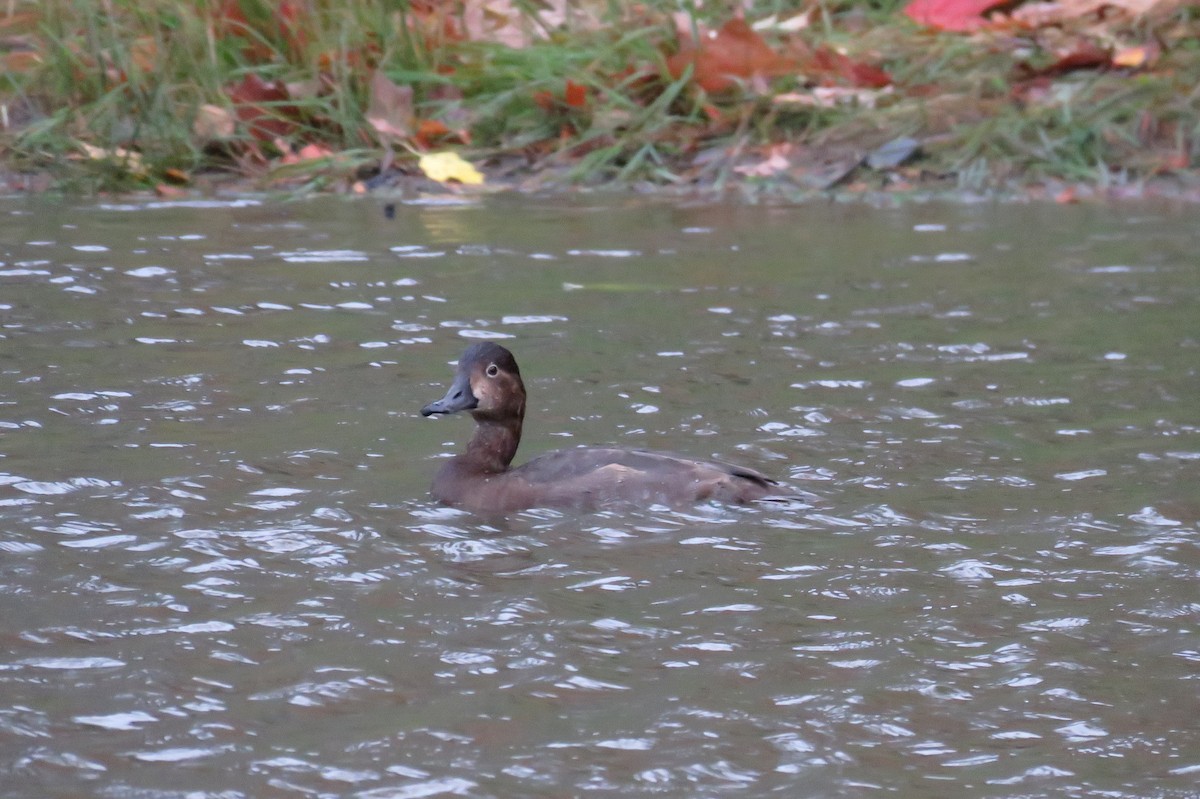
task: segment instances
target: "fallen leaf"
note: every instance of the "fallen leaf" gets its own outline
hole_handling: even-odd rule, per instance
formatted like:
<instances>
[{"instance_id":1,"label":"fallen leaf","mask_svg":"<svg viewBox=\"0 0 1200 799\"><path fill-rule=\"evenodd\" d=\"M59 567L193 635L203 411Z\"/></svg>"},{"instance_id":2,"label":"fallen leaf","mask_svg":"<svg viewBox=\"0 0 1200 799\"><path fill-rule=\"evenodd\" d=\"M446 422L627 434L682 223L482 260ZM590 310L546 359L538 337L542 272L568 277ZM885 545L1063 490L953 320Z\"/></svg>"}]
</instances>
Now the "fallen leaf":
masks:
<instances>
[{"instance_id":1,"label":"fallen leaf","mask_svg":"<svg viewBox=\"0 0 1200 799\"><path fill-rule=\"evenodd\" d=\"M422 119L417 124L417 129L413 138L417 146L424 149L429 149L439 143L447 143L470 144L470 137L467 131L453 131L446 124L439 120Z\"/></svg>"},{"instance_id":2,"label":"fallen leaf","mask_svg":"<svg viewBox=\"0 0 1200 799\"><path fill-rule=\"evenodd\" d=\"M36 32L44 23L41 12L27 11L16 12L10 7L5 14L0 17L0 35L7 37Z\"/></svg>"},{"instance_id":3,"label":"fallen leaf","mask_svg":"<svg viewBox=\"0 0 1200 799\"><path fill-rule=\"evenodd\" d=\"M1165 170L1172 171L1181 171L1189 169L1191 165L1191 159L1185 145L1181 142L1179 146L1166 160L1162 165Z\"/></svg>"},{"instance_id":4,"label":"fallen leaf","mask_svg":"<svg viewBox=\"0 0 1200 799\"><path fill-rule=\"evenodd\" d=\"M692 81L707 93L719 93L731 90L756 77L766 78L798 72L799 66L795 59L777 54L742 18L735 18L726 22L719 30L702 33L700 43L693 43L689 35L681 34L682 44L679 52L667 59L667 68L672 77L677 80L684 74L689 66L693 67Z\"/></svg>"},{"instance_id":5,"label":"fallen leaf","mask_svg":"<svg viewBox=\"0 0 1200 799\"><path fill-rule=\"evenodd\" d=\"M1053 26L1093 17L1110 25L1120 20L1129 21L1147 18L1160 18L1172 13L1188 0L1058 0L1054 2L1026 3L1012 12L1012 19L1026 26L1036 28Z\"/></svg>"},{"instance_id":6,"label":"fallen leaf","mask_svg":"<svg viewBox=\"0 0 1200 799\"><path fill-rule=\"evenodd\" d=\"M890 75L878 67L851 59L850 57L827 46L821 46L813 53L805 67L806 74L826 75L837 78L839 82L865 88L884 88L892 83Z\"/></svg>"},{"instance_id":7,"label":"fallen leaf","mask_svg":"<svg viewBox=\"0 0 1200 799\"><path fill-rule=\"evenodd\" d=\"M292 57L299 59L303 57L307 49L309 36L308 31L312 26L314 22L303 19L304 7L312 4L303 4L297 0L280 0L276 3L267 5L274 8L274 22L279 33L287 45Z\"/></svg>"},{"instance_id":8,"label":"fallen leaf","mask_svg":"<svg viewBox=\"0 0 1200 799\"><path fill-rule=\"evenodd\" d=\"M248 17L243 8L243 0L217 0L211 7L211 23L213 32L220 38L236 37L246 43L241 52L247 60L253 63L261 63L277 60L279 53L278 47L272 43L281 42L286 49L286 55L302 61L308 44L309 30L314 24L303 19L304 5L298 0L278 0L274 2L253 4L255 12Z\"/></svg>"},{"instance_id":9,"label":"fallen leaf","mask_svg":"<svg viewBox=\"0 0 1200 799\"><path fill-rule=\"evenodd\" d=\"M298 150L297 155L300 160L312 160L329 157L333 155L333 150L326 145L311 143L303 146Z\"/></svg>"},{"instance_id":10,"label":"fallen leaf","mask_svg":"<svg viewBox=\"0 0 1200 799\"><path fill-rule=\"evenodd\" d=\"M532 32L519 8L510 0L476 0L463 5L462 20L466 37L472 41L487 41L502 44L515 49L522 49L532 42Z\"/></svg>"},{"instance_id":11,"label":"fallen leaf","mask_svg":"<svg viewBox=\"0 0 1200 799\"><path fill-rule=\"evenodd\" d=\"M577 83L567 78L564 94L564 101L567 106L574 108L581 108L586 105L587 97L587 88L583 85Z\"/></svg>"},{"instance_id":12,"label":"fallen leaf","mask_svg":"<svg viewBox=\"0 0 1200 799\"><path fill-rule=\"evenodd\" d=\"M330 79L328 75L320 72L317 76L306 80L289 81L284 84L290 99L297 100L309 100L319 97L327 90Z\"/></svg>"},{"instance_id":13,"label":"fallen leaf","mask_svg":"<svg viewBox=\"0 0 1200 799\"><path fill-rule=\"evenodd\" d=\"M239 84L226 90L232 103L237 120L243 124L252 136L260 141L268 141L290 135L297 126L293 118L296 113L295 106L282 104L289 98L285 84L279 81L265 81L255 73L247 73Z\"/></svg>"},{"instance_id":14,"label":"fallen leaf","mask_svg":"<svg viewBox=\"0 0 1200 799\"><path fill-rule=\"evenodd\" d=\"M4 53L2 59L4 73L15 74L29 72L43 64L43 56L36 51L22 49Z\"/></svg>"},{"instance_id":15,"label":"fallen leaf","mask_svg":"<svg viewBox=\"0 0 1200 799\"><path fill-rule=\"evenodd\" d=\"M284 155L277 161L281 165L292 165L327 158L334 154L332 149L325 145L313 143L306 144L294 151L289 148L286 141L279 140L274 143Z\"/></svg>"},{"instance_id":16,"label":"fallen leaf","mask_svg":"<svg viewBox=\"0 0 1200 799\"><path fill-rule=\"evenodd\" d=\"M369 90L368 108L366 114L367 121L384 142L409 139L412 135L414 117L413 106L413 90L411 86L400 86L385 75L382 70L376 70L372 75Z\"/></svg>"},{"instance_id":17,"label":"fallen leaf","mask_svg":"<svg viewBox=\"0 0 1200 799\"><path fill-rule=\"evenodd\" d=\"M140 153L119 147L110 149L101 148L90 144L81 142L78 146L89 160L112 162L123 169L132 176L140 178L146 177L147 172Z\"/></svg>"},{"instance_id":18,"label":"fallen leaf","mask_svg":"<svg viewBox=\"0 0 1200 799\"><path fill-rule=\"evenodd\" d=\"M159 183L155 185L154 190L158 197L166 199L180 199L188 195L187 190L180 187L164 183Z\"/></svg>"},{"instance_id":19,"label":"fallen leaf","mask_svg":"<svg viewBox=\"0 0 1200 799\"><path fill-rule=\"evenodd\" d=\"M1008 0L913 0L904 7L904 14L919 24L944 30L962 32L976 30L985 24L984 12L997 6L1005 4Z\"/></svg>"},{"instance_id":20,"label":"fallen leaf","mask_svg":"<svg viewBox=\"0 0 1200 799\"><path fill-rule=\"evenodd\" d=\"M1151 43L1149 44L1123 48L1114 54L1112 58L1112 65L1117 67L1134 69L1154 66L1161 54L1161 49L1157 44Z\"/></svg>"},{"instance_id":21,"label":"fallen leaf","mask_svg":"<svg viewBox=\"0 0 1200 799\"><path fill-rule=\"evenodd\" d=\"M469 185L478 185L484 183L484 176L471 164L460 157L457 153L450 151L423 155L419 159L418 166L425 175L431 179L441 183L452 181Z\"/></svg>"},{"instance_id":22,"label":"fallen leaf","mask_svg":"<svg viewBox=\"0 0 1200 799\"><path fill-rule=\"evenodd\" d=\"M235 120L233 115L228 109L211 104L204 104L198 108L192 127L193 135L201 142L205 144L213 141L232 138L235 132Z\"/></svg>"},{"instance_id":23,"label":"fallen leaf","mask_svg":"<svg viewBox=\"0 0 1200 799\"><path fill-rule=\"evenodd\" d=\"M788 143L770 147L766 158L756 164L736 166L733 171L743 175L754 177L770 177L785 171L791 167L791 163L787 156L791 148Z\"/></svg>"},{"instance_id":24,"label":"fallen leaf","mask_svg":"<svg viewBox=\"0 0 1200 799\"><path fill-rule=\"evenodd\" d=\"M1113 61L1109 50L1088 39L1078 39L1056 53L1056 60L1045 67L1036 68L1026 63L1019 64L1018 69L1025 78L1043 76L1052 77L1083 69L1093 69L1107 66Z\"/></svg>"},{"instance_id":25,"label":"fallen leaf","mask_svg":"<svg viewBox=\"0 0 1200 799\"><path fill-rule=\"evenodd\" d=\"M563 0L541 0L531 3L520 0L473 0L460 4L462 27L467 40L498 43L515 49L527 48L534 40L544 39L547 32L563 26L569 21L583 24L575 27L599 28L601 23L578 4Z\"/></svg>"}]
</instances>

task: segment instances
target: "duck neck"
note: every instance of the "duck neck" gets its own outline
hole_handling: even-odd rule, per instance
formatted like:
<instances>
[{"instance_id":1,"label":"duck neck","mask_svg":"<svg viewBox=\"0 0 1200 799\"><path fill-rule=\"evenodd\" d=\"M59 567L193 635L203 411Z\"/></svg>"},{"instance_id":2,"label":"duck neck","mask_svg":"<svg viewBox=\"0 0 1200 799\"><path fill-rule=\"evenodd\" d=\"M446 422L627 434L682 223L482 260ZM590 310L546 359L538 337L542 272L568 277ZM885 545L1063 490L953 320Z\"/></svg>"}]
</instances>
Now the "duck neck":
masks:
<instances>
[{"instance_id":1,"label":"duck neck","mask_svg":"<svg viewBox=\"0 0 1200 799\"><path fill-rule=\"evenodd\" d=\"M520 440L523 420L519 417L502 420L476 417L476 429L466 449L465 460L488 474L501 473L508 469L516 453Z\"/></svg>"}]
</instances>

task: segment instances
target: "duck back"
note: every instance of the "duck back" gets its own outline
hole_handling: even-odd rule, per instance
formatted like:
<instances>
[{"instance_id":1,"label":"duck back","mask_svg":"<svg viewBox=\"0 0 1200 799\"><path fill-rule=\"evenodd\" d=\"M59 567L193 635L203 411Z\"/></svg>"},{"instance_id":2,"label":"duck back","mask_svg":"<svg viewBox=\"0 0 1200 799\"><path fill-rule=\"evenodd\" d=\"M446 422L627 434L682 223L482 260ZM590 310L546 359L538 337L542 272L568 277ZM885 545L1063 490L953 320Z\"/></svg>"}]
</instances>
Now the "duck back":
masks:
<instances>
[{"instance_id":1,"label":"duck back","mask_svg":"<svg viewBox=\"0 0 1200 799\"><path fill-rule=\"evenodd\" d=\"M647 506L652 505L681 506L706 501L741 504L779 495L780 485L757 471L717 461L700 461L669 452L583 447L552 452L497 475L471 474L466 464L447 463L434 482L434 497L470 509L507 511L536 506L590 509L623 505Z\"/></svg>"}]
</instances>

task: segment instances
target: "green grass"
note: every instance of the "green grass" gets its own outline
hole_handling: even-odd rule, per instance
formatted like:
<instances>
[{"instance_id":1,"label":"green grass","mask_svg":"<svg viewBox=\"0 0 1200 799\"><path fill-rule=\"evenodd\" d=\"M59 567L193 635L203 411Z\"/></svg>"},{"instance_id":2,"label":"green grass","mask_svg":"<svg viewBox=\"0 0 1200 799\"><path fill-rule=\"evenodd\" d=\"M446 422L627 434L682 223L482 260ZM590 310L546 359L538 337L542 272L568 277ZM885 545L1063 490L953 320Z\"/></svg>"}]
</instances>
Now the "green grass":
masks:
<instances>
[{"instance_id":1,"label":"green grass","mask_svg":"<svg viewBox=\"0 0 1200 799\"><path fill-rule=\"evenodd\" d=\"M685 184L692 180L717 190L735 180L733 157L696 164L697 153L720 148L748 160L769 143L789 141L819 156L835 148L868 150L902 134L923 140L925 158L901 174L949 177L960 186L983 187L1011 179L1104 182L1149 177L1200 152L1200 43L1168 34L1198 23L1186 9L1154 30L1130 31L1128 42L1168 37L1171 45L1154 68L1141 73L1089 70L1050 78L1046 90L1025 88L1015 65L1053 59L1034 39L986 39L920 31L899 14L901 0L827 0L803 38L810 47L825 43L890 71L895 91L877 96L874 107L793 108L774 104L770 95L711 98L694 89L687 75L672 81L664 66L675 36L669 15L679 4L650 0L634 18L628 4L597 1L579 4L603 18L604 25L559 32L526 48L445 39L395 0L294 0L295 23L279 19L277 0L239 0L243 23L232 24L219 0L18 0L3 32L12 48L29 47L39 58L0 74L0 99L9 124L0 133L0 158L9 170L48 171L61 186L84 191L143 189L168 179L224 173L312 189L343 188L381 163L385 149L365 117L371 70L380 68L397 84L413 86L416 116L470 131L470 144L457 149L483 167L537 176L537 183ZM286 147L319 144L330 156L282 167L275 142L257 140L243 123L222 141L205 140L193 127L199 109L207 104L231 111L230 88L249 74L285 82L299 91L284 103L262 102L261 109L287 117ZM586 107L548 106L544 97L561 97L568 80L588 88ZM748 18L795 15L795 3L774 0L753 5ZM699 23L719 26L729 12L718 4L705 4ZM794 92L803 84L793 76L774 80L773 90ZM400 165L411 170L412 155L402 146L394 151ZM84 157L85 144L113 153L109 158ZM118 148L138 154L144 169L115 154Z\"/></svg>"}]
</instances>

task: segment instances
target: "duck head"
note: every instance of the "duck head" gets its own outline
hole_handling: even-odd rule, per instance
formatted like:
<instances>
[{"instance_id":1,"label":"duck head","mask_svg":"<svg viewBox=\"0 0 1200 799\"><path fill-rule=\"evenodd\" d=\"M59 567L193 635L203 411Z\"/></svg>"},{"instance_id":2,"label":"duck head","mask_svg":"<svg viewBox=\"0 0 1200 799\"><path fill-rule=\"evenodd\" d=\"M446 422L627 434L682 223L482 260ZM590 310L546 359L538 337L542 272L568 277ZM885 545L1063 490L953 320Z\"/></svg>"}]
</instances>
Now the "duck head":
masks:
<instances>
[{"instance_id":1,"label":"duck head","mask_svg":"<svg viewBox=\"0 0 1200 799\"><path fill-rule=\"evenodd\" d=\"M469 346L460 358L454 378L445 396L441 399L430 403L420 410L423 416L469 411L477 422L515 420L523 419L526 396L525 390L515 358L509 350L493 342L482 342Z\"/></svg>"}]
</instances>

